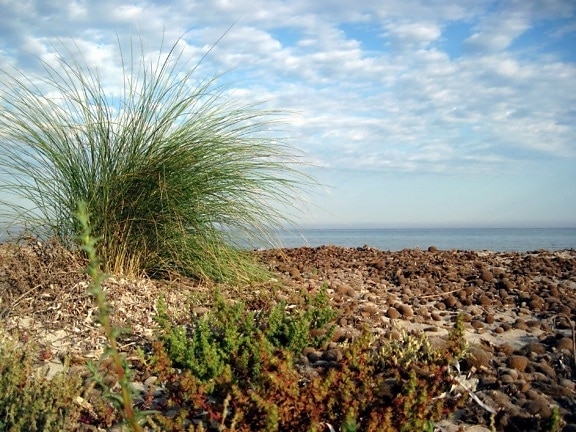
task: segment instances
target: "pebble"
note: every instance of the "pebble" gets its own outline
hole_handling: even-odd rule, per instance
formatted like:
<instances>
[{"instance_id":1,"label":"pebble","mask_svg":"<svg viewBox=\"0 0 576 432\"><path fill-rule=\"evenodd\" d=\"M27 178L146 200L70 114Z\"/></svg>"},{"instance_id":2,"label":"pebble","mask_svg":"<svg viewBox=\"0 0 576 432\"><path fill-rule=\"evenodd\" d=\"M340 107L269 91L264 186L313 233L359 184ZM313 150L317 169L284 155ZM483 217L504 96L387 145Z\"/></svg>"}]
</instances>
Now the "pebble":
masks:
<instances>
[{"instance_id":1,"label":"pebble","mask_svg":"<svg viewBox=\"0 0 576 432\"><path fill-rule=\"evenodd\" d=\"M562 337L556 341L555 347L559 350L565 350L563 349L571 350L573 347L573 343L572 339L566 337Z\"/></svg>"},{"instance_id":2,"label":"pebble","mask_svg":"<svg viewBox=\"0 0 576 432\"><path fill-rule=\"evenodd\" d=\"M469 355L467 359L468 364L476 369L484 368L488 366L491 358L490 354L486 352L486 350L479 346L472 346L469 351Z\"/></svg>"},{"instance_id":3,"label":"pebble","mask_svg":"<svg viewBox=\"0 0 576 432\"><path fill-rule=\"evenodd\" d=\"M477 319L473 320L472 320L471 324L473 328L478 329L482 329L484 327L484 323L481 321Z\"/></svg>"},{"instance_id":4,"label":"pebble","mask_svg":"<svg viewBox=\"0 0 576 432\"><path fill-rule=\"evenodd\" d=\"M519 371L524 371L526 368L528 364L528 358L524 356L514 355L510 357L509 357L507 362L509 367L515 369Z\"/></svg>"},{"instance_id":5,"label":"pebble","mask_svg":"<svg viewBox=\"0 0 576 432\"><path fill-rule=\"evenodd\" d=\"M536 342L532 342L523 346L520 351L521 352L525 355L529 355L530 353L534 353L537 355L541 355L545 353L546 353L546 348L542 343Z\"/></svg>"},{"instance_id":6,"label":"pebble","mask_svg":"<svg viewBox=\"0 0 576 432\"><path fill-rule=\"evenodd\" d=\"M398 310L403 317L405 318L409 318L413 316L414 314L412 308L408 305L404 304L401 304L398 306Z\"/></svg>"},{"instance_id":7,"label":"pebble","mask_svg":"<svg viewBox=\"0 0 576 432\"><path fill-rule=\"evenodd\" d=\"M393 307L389 307L387 312L386 314L388 318L392 319L396 319L400 318L401 314L400 313L397 309Z\"/></svg>"},{"instance_id":8,"label":"pebble","mask_svg":"<svg viewBox=\"0 0 576 432\"><path fill-rule=\"evenodd\" d=\"M494 279L493 273L490 271L486 269L485 269L481 271L480 275L480 279L484 281L485 282L492 282Z\"/></svg>"},{"instance_id":9,"label":"pebble","mask_svg":"<svg viewBox=\"0 0 576 432\"><path fill-rule=\"evenodd\" d=\"M437 312L432 312L431 314L431 318L435 321L441 321L442 319L441 315Z\"/></svg>"},{"instance_id":10,"label":"pebble","mask_svg":"<svg viewBox=\"0 0 576 432\"><path fill-rule=\"evenodd\" d=\"M542 398L537 399L528 401L524 406L525 409L533 415L537 415L543 418L548 418L552 415L552 411L549 403L546 399Z\"/></svg>"},{"instance_id":11,"label":"pebble","mask_svg":"<svg viewBox=\"0 0 576 432\"><path fill-rule=\"evenodd\" d=\"M520 330L524 330L528 329L528 327L526 323L523 319L519 318L514 322L513 327L514 328Z\"/></svg>"},{"instance_id":12,"label":"pebble","mask_svg":"<svg viewBox=\"0 0 576 432\"><path fill-rule=\"evenodd\" d=\"M329 362L336 362L340 361L343 357L343 354L340 348L334 348L323 352L320 359Z\"/></svg>"}]
</instances>

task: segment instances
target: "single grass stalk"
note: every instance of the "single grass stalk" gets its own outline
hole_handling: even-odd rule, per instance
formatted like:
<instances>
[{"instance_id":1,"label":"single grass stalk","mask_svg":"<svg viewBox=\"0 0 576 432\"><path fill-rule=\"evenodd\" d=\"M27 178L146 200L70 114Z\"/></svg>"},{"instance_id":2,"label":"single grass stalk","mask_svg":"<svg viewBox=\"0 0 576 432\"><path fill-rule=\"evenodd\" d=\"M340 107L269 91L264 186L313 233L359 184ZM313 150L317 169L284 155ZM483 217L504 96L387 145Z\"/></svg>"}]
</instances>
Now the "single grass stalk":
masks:
<instances>
[{"instance_id":1,"label":"single grass stalk","mask_svg":"<svg viewBox=\"0 0 576 432\"><path fill-rule=\"evenodd\" d=\"M43 237L56 236L66 245L83 229L71 215L80 201L85 201L91 214L91 228L100 240L94 247L106 272L130 274L178 273L201 278L237 280L252 276L255 267L250 255L242 251L240 237L259 240L291 219L290 214L302 205L302 186L314 183L298 169L302 165L297 153L286 144L277 128L280 112L261 109L258 105L233 100L215 78L199 79L195 76L203 57L190 67L183 59L185 42L180 40L150 61L141 41L139 50L131 40L128 54L119 46L117 68L121 81L113 88L97 66L90 65L76 45L54 47L54 61L43 62L40 76L21 70L0 70L0 187L10 198L2 200L3 210L17 226L31 226Z\"/></svg>"},{"instance_id":2,"label":"single grass stalk","mask_svg":"<svg viewBox=\"0 0 576 432\"><path fill-rule=\"evenodd\" d=\"M97 239L92 237L88 214L85 203L81 202L78 205L78 210L75 215L82 229L81 233L78 237L81 249L86 252L89 261L86 270L92 281L89 288L89 292L95 297L98 309L97 318L97 322L102 325L106 337L109 345L105 351L105 355L109 355L113 361L115 371L118 377L118 381L121 388L121 397L119 401L114 400L113 402L120 402L123 417L129 424L133 431L138 432L143 431L137 420L137 416L133 406L133 395L130 387L129 372L128 366L118 350L116 339L119 331L112 325L110 317L111 311L104 292L100 286L106 276L100 271L100 264L96 254L96 249Z\"/></svg>"}]
</instances>

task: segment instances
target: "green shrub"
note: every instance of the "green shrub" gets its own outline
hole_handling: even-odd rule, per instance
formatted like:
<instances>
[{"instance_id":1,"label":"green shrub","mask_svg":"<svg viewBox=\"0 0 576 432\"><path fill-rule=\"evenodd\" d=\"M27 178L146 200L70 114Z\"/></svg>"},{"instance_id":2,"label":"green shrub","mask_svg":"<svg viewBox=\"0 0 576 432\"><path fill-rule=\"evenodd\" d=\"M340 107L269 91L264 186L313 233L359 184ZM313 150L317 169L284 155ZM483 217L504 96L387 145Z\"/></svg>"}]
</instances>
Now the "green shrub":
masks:
<instances>
[{"instance_id":1,"label":"green shrub","mask_svg":"<svg viewBox=\"0 0 576 432\"><path fill-rule=\"evenodd\" d=\"M314 369L302 362L299 355L302 347L325 341L314 341L310 334L310 329L327 327L335 312L329 307L326 293L323 289L318 295L306 299L291 314L282 302L257 314L247 311L241 302L232 303L217 295L213 311L200 318L194 316L189 326L172 326L164 306L159 304L160 341L154 346L155 372L168 388L167 405L179 409L177 417L155 416L155 421L162 425L162 430L188 430L192 420L196 420L196 430L249 431L256 430L277 431L281 430L322 431L330 424L335 430L390 431L429 430L432 424L452 412L461 400L444 397L454 382L449 372L449 366L462 357L465 346L461 321L457 323L442 349L432 348L423 335L405 335L400 341L382 341L367 333L341 347L343 354L341 361Z\"/></svg>"},{"instance_id":2,"label":"green shrub","mask_svg":"<svg viewBox=\"0 0 576 432\"><path fill-rule=\"evenodd\" d=\"M192 316L188 326L173 326L162 299L157 303L158 314L156 319L160 326L160 337L172 362L191 371L194 376L204 381L215 378L221 374L229 364L237 379L252 380L259 376L262 368L261 359L264 351L268 355L279 349L285 349L298 354L307 346L319 347L330 338L333 329L327 325L338 314L328 304L328 298L324 289L314 297L305 297L301 308L296 308L290 313L283 302L272 307L269 312L263 311L257 313L247 310L242 302L233 303L224 299L220 294L216 293L213 307L210 313L202 317ZM310 330L323 328L327 330L322 337L311 335Z\"/></svg>"},{"instance_id":3,"label":"green shrub","mask_svg":"<svg viewBox=\"0 0 576 432\"><path fill-rule=\"evenodd\" d=\"M0 189L10 197L2 202L5 211L18 227L28 226L43 238L57 237L65 244L77 236L82 228L72 216L78 202L85 201L92 216L92 230L100 239L96 247L106 272L131 274L177 272L201 278L230 279L247 277L257 269L250 254L241 251L234 239L262 236L286 220L296 198L295 190L310 180L297 169L299 162L294 151L284 143L280 134L270 130L276 122L279 113L261 109L254 105L234 102L214 79L198 79L195 74L202 59L192 66L183 61L180 40L166 52L161 49L156 61L150 61L143 47L137 48L131 41L128 56L119 47L123 86L118 93L110 90L105 77L83 57L79 47L55 47L56 63L42 62L43 73L39 75L3 68L0 79Z\"/></svg>"},{"instance_id":4,"label":"green shrub","mask_svg":"<svg viewBox=\"0 0 576 432\"><path fill-rule=\"evenodd\" d=\"M66 371L60 372L51 378L47 379L45 370L34 366L39 357L39 351L32 346L21 347L0 330L0 431L55 431L70 430L71 426L78 417L79 408L76 404L76 398L81 394L81 383L79 379L68 375Z\"/></svg>"},{"instance_id":5,"label":"green shrub","mask_svg":"<svg viewBox=\"0 0 576 432\"><path fill-rule=\"evenodd\" d=\"M249 382L236 381L230 368L225 368L222 373L208 382L198 379L188 370L179 371L175 369L169 355L161 344L155 345L156 373L168 389L167 404L179 410L177 416L156 415L153 420L164 430L172 431L189 430L249 431L325 431L329 424L333 430L392 431L419 431L430 430L433 424L453 412L463 399L445 397L454 382L448 371L448 365L463 353L456 351L446 356L447 351L431 351L415 358L412 352L404 356L400 346L408 347L415 344L408 339L393 349L399 358L413 358L408 362L384 358L386 341L381 348L373 336L365 334L344 348L343 359L335 366L314 369L304 376L296 365L293 353L279 348L273 351L261 350L260 365L260 376ZM456 329L451 336L453 341L458 342L462 336Z\"/></svg>"}]
</instances>

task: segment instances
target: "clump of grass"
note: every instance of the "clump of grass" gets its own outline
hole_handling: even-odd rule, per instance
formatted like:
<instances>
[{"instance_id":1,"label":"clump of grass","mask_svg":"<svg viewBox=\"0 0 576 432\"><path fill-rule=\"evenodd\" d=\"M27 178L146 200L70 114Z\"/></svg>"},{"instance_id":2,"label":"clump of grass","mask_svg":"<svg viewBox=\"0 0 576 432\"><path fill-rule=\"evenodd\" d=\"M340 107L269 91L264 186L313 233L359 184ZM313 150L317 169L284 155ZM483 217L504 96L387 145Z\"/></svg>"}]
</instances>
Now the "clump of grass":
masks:
<instances>
[{"instance_id":1,"label":"clump of grass","mask_svg":"<svg viewBox=\"0 0 576 432\"><path fill-rule=\"evenodd\" d=\"M271 130L278 120L278 112L264 110L253 104L234 102L214 79L201 80L195 76L202 59L190 66L183 60L182 40L150 62L141 43L139 49L131 40L128 54L119 47L123 85L115 94L96 67L91 67L78 48L55 47L55 61L42 62L43 70L38 76L15 70L3 70L0 88L0 183L5 193L12 195L2 203L16 225L33 227L44 238L54 236L70 244L82 229L72 216L78 202L85 201L92 216L92 230L101 239L95 247L106 272L129 274L175 272L200 278L237 279L253 273L256 268L253 259L230 240L230 232L250 238L263 236L287 218L286 209L295 209L296 193L309 180L300 170L297 154Z\"/></svg>"}]
</instances>

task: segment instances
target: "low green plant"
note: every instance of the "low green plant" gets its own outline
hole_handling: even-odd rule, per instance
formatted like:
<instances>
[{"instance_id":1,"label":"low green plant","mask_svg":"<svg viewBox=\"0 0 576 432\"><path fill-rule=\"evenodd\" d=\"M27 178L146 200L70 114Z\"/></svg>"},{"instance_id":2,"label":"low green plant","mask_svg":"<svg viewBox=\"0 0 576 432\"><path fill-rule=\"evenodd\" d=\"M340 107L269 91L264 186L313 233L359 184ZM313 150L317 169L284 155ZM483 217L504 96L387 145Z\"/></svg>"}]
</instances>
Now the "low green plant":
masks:
<instances>
[{"instance_id":1,"label":"low green plant","mask_svg":"<svg viewBox=\"0 0 576 432\"><path fill-rule=\"evenodd\" d=\"M246 309L244 303L227 301L217 292L215 296L215 301L211 312L202 317L192 316L188 326L173 326L162 298L158 300L156 320L160 326L159 337L165 345L169 356L174 363L191 371L193 375L202 380L212 379L220 375L226 366L230 365L237 378L251 380L260 375L261 369L261 357L264 351L269 354L278 349L285 349L298 354L307 346L318 347L330 339L333 329L329 324L338 313L329 306L325 288L316 295L310 297L306 296L301 308L293 308L290 313L285 303L281 302L274 306L266 313L262 311L258 313ZM327 329L321 336L313 336L310 331L316 329Z\"/></svg>"},{"instance_id":2,"label":"low green plant","mask_svg":"<svg viewBox=\"0 0 576 432\"><path fill-rule=\"evenodd\" d=\"M547 429L550 432L557 432L561 430L561 428L564 424L564 423L560 414L560 411L558 406L553 406L552 409L552 414L548 422Z\"/></svg>"},{"instance_id":3,"label":"low green plant","mask_svg":"<svg viewBox=\"0 0 576 432\"><path fill-rule=\"evenodd\" d=\"M22 347L0 329L0 430L13 432L22 431L32 431L45 432L69 430L79 417L79 408L75 401L81 392L81 383L79 378L69 375L66 369L58 373L49 380L46 375L46 370L35 365L39 358L39 350L32 345Z\"/></svg>"},{"instance_id":4,"label":"low green plant","mask_svg":"<svg viewBox=\"0 0 576 432\"><path fill-rule=\"evenodd\" d=\"M449 338L451 349L436 350L431 347L419 354L414 350L416 346L427 346L420 336L408 335L392 347L385 347L391 341L380 341L367 333L342 347L343 359L336 364L314 368L298 362L294 351L273 344L265 335L269 327L257 325L251 355L258 365L257 373L246 379L239 378L233 354L230 361L225 361L220 373L209 378L195 376L193 369L185 367L179 358L175 358L168 340L155 345L154 353L156 373L168 388L167 405L178 410L178 416L168 417L161 414L154 417L154 421L164 430L275 431L285 430L310 431L324 431L330 426L333 430L392 431L429 430L434 423L450 414L462 400L444 397L454 383L447 367L464 354L459 350L466 345L460 340L463 336L456 325ZM223 336L227 332L220 327L218 318L214 315L207 322L213 336L212 344L223 350ZM238 308L229 315L235 323L239 317L249 316L239 312L243 309L238 304L226 307ZM302 370L308 368L308 373L302 375Z\"/></svg>"},{"instance_id":5,"label":"low green plant","mask_svg":"<svg viewBox=\"0 0 576 432\"><path fill-rule=\"evenodd\" d=\"M244 240L267 237L269 232L287 221L301 202L302 186L311 180L298 169L301 165L298 155L275 129L279 113L231 99L228 92L213 79L202 79L195 75L204 56L192 65L182 60L185 41L179 40L166 51L162 45L155 61L149 58L141 42L139 48L130 40L129 54L119 46L117 69L122 83L119 90L108 82L118 78L103 76L72 42L53 47L54 62L39 61L43 69L40 75L3 66L0 71L0 185L4 220L12 220L17 227L29 226L41 238L58 237L63 244L69 244L83 230L78 221L71 217L78 202L84 201L92 215L91 226L100 241L93 245L106 273L147 274L178 273L201 278L244 280L260 270L250 254L243 251Z\"/></svg>"}]
</instances>

